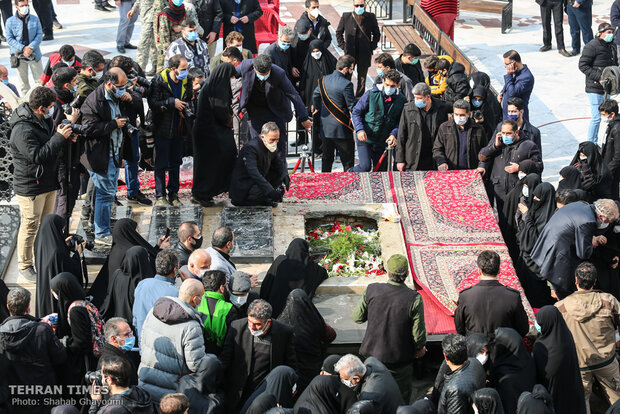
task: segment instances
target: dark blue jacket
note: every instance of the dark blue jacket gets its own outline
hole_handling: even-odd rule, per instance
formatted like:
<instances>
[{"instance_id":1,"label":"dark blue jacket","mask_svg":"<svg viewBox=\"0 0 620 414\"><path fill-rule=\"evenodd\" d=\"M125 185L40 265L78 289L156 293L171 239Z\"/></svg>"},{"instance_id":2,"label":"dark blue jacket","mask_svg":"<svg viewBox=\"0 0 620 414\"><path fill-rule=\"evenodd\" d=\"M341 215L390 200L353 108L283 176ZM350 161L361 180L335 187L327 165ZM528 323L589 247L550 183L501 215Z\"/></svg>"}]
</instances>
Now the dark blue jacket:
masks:
<instances>
[{"instance_id":1,"label":"dark blue jacket","mask_svg":"<svg viewBox=\"0 0 620 414\"><path fill-rule=\"evenodd\" d=\"M334 104L344 111L350 114L355 106L356 102L353 85L343 74L335 70L333 73L325 76L325 87L327 94ZM333 117L327 109L322 103L321 95L318 87L314 89L313 100L315 109L320 108L320 131L321 137L341 139L347 139L352 137L352 131Z\"/></svg>"},{"instance_id":2,"label":"dark blue jacket","mask_svg":"<svg viewBox=\"0 0 620 414\"><path fill-rule=\"evenodd\" d=\"M516 96L520 98L524 101L525 108L524 109L524 119L529 120L529 111L528 106L531 94L533 90L535 80L527 65L524 65L522 69L512 74L508 74L504 75L505 84L501 92L503 95L502 103L503 113L503 118L507 119L507 112L508 100L512 97Z\"/></svg>"},{"instance_id":3,"label":"dark blue jacket","mask_svg":"<svg viewBox=\"0 0 620 414\"><path fill-rule=\"evenodd\" d=\"M308 117L307 110L300 96L288 78L284 70L276 65L272 65L270 76L267 80L265 86L265 91L268 108L273 114L274 117L287 122L292 121L293 113L290 107L290 102L292 102L299 120L304 122ZM253 67L253 59L245 60L237 67L237 71L241 76L242 81L240 99L240 110L245 109L250 112L255 108L248 107L252 90L256 77L256 73Z\"/></svg>"}]
</instances>

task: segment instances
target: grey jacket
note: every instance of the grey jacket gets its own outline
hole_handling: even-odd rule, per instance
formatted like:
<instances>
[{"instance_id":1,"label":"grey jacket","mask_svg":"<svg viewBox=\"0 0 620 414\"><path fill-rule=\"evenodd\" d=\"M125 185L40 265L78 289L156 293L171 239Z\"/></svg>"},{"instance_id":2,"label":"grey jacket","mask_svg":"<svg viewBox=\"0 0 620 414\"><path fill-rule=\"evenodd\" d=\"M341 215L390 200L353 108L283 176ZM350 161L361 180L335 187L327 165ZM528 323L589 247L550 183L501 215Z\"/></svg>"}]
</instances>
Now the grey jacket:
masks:
<instances>
[{"instance_id":1,"label":"grey jacket","mask_svg":"<svg viewBox=\"0 0 620 414\"><path fill-rule=\"evenodd\" d=\"M210 255L212 260L211 263L210 270L218 270L222 271L226 274L227 282L230 277L236 270L236 268L218 251L212 247L209 247L205 249Z\"/></svg>"},{"instance_id":2,"label":"grey jacket","mask_svg":"<svg viewBox=\"0 0 620 414\"><path fill-rule=\"evenodd\" d=\"M206 357L202 328L203 322L198 312L180 299L173 297L163 297L157 301L147 316L143 325L141 343L141 361L138 372L139 380L139 386L143 388L150 394L153 401L158 402L166 394L176 392L176 388L179 378L185 375L198 372L201 363Z\"/></svg>"}]
</instances>

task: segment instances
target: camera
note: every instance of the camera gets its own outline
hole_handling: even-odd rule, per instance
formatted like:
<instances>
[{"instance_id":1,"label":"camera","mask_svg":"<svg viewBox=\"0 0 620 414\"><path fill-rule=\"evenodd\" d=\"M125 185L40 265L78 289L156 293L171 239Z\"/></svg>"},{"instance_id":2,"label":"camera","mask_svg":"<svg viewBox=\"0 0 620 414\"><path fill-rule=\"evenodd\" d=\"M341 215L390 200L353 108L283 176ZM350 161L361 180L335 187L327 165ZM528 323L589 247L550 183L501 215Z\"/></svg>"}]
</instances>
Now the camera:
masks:
<instances>
[{"instance_id":1,"label":"camera","mask_svg":"<svg viewBox=\"0 0 620 414\"><path fill-rule=\"evenodd\" d=\"M136 79L136 83L140 86L144 88L149 88L151 84L151 82L147 79L138 75L134 72L132 72L126 77L131 80Z\"/></svg>"},{"instance_id":2,"label":"camera","mask_svg":"<svg viewBox=\"0 0 620 414\"><path fill-rule=\"evenodd\" d=\"M100 386L104 385L102 383L102 377L101 372L102 371L99 370L95 371L87 371L84 376L86 384L90 385L94 382L96 385Z\"/></svg>"},{"instance_id":3,"label":"camera","mask_svg":"<svg viewBox=\"0 0 620 414\"><path fill-rule=\"evenodd\" d=\"M63 104L63 109L66 115L71 115L72 111L73 108L78 109L80 109L85 100L85 97L79 96L77 96L74 100L69 103Z\"/></svg>"},{"instance_id":4,"label":"camera","mask_svg":"<svg viewBox=\"0 0 620 414\"><path fill-rule=\"evenodd\" d=\"M187 105L181 112L186 119L192 120L196 118L196 116Z\"/></svg>"},{"instance_id":5,"label":"camera","mask_svg":"<svg viewBox=\"0 0 620 414\"><path fill-rule=\"evenodd\" d=\"M72 133L78 135L84 135L86 132L87 127L85 125L77 124L72 124L70 120L66 119L61 122L61 125L66 125L70 124L71 126Z\"/></svg>"},{"instance_id":6,"label":"camera","mask_svg":"<svg viewBox=\"0 0 620 414\"><path fill-rule=\"evenodd\" d=\"M479 110L475 110L474 112L473 110L472 116L474 120L479 121L483 120L484 118L483 112Z\"/></svg>"},{"instance_id":7,"label":"camera","mask_svg":"<svg viewBox=\"0 0 620 414\"><path fill-rule=\"evenodd\" d=\"M127 124L125 125L129 134L133 135L139 132L139 128L136 127L129 123L125 123Z\"/></svg>"},{"instance_id":8,"label":"camera","mask_svg":"<svg viewBox=\"0 0 620 414\"><path fill-rule=\"evenodd\" d=\"M85 249L93 251L94 247L94 243L93 241L85 240L81 235L75 234L70 234L72 242L74 242L76 246L84 242L85 242Z\"/></svg>"}]
</instances>

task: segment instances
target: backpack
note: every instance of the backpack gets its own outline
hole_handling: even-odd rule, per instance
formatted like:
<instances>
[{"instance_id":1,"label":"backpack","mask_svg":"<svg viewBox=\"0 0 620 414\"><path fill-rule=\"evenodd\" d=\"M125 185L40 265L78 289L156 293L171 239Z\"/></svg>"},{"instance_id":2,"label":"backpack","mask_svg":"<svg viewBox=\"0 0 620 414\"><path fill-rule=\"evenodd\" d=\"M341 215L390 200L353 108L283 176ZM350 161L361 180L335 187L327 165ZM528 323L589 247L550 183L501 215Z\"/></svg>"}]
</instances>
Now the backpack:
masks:
<instances>
[{"instance_id":1,"label":"backpack","mask_svg":"<svg viewBox=\"0 0 620 414\"><path fill-rule=\"evenodd\" d=\"M77 306L85 307L88 312L91 324L92 350L95 357L100 357L102 353L105 343L104 328L104 324L100 316L97 308L88 300L77 300L70 305L67 313L69 325L71 324L70 315L71 310Z\"/></svg>"}]
</instances>

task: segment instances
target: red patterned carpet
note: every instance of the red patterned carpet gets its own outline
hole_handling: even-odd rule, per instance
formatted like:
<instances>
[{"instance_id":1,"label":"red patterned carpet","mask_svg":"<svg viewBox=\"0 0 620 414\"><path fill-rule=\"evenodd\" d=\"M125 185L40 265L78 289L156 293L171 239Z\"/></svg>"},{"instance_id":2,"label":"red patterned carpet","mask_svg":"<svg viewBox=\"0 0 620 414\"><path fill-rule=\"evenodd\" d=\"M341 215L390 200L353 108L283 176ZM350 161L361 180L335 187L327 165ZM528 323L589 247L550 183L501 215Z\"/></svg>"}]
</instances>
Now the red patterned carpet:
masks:
<instances>
[{"instance_id":1,"label":"red patterned carpet","mask_svg":"<svg viewBox=\"0 0 620 414\"><path fill-rule=\"evenodd\" d=\"M453 314L460 291L476 283L479 277L476 264L477 255L483 250L490 249L498 252L502 258L500 282L520 291L526 311L533 322L533 312L523 292L499 230L492 208L489 204L480 176L472 171L454 171L442 173L431 172L356 173L300 173L292 175L291 189L284 197L284 203L314 203L347 204L396 203L401 217L401 225L415 282L424 300L426 325L429 334L440 334L454 332ZM140 173L142 187L148 195L154 192L154 182L152 173ZM180 195L187 199L191 186L191 173L182 173ZM222 194L218 199L227 199L227 194Z\"/></svg>"}]
</instances>

